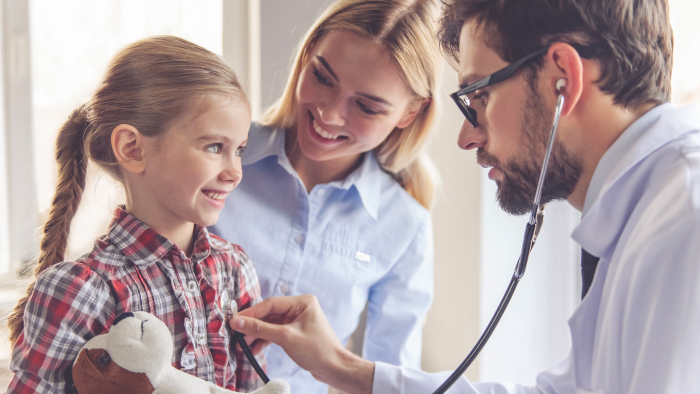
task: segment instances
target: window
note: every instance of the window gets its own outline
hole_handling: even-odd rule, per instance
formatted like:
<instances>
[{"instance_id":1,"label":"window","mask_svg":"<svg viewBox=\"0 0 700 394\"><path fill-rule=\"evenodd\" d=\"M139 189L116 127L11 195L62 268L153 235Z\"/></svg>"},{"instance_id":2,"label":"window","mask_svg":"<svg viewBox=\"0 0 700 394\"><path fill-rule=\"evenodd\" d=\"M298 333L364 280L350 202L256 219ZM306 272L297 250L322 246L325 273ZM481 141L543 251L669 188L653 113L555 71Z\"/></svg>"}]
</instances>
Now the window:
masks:
<instances>
[{"instance_id":1,"label":"window","mask_svg":"<svg viewBox=\"0 0 700 394\"><path fill-rule=\"evenodd\" d=\"M0 99L0 191L0 282L15 284L15 273L20 265L37 258L41 226L50 208L56 181L56 164L54 158L54 146L58 128L75 108L90 97L106 69L107 63L120 47L144 37L163 34L178 35L221 55L223 43L222 0L102 0L98 1L86 0L7 0L1 4L3 55L0 70L5 77L0 81L4 93ZM89 167L87 183L78 213L73 221L66 259L74 259L89 251L95 238L105 233L114 208L123 198L118 184L97 168ZM4 312L13 305L26 284L20 282L16 287L0 287L0 308ZM0 392L6 387L9 377L7 371L9 344L3 339L0 352Z\"/></svg>"}]
</instances>

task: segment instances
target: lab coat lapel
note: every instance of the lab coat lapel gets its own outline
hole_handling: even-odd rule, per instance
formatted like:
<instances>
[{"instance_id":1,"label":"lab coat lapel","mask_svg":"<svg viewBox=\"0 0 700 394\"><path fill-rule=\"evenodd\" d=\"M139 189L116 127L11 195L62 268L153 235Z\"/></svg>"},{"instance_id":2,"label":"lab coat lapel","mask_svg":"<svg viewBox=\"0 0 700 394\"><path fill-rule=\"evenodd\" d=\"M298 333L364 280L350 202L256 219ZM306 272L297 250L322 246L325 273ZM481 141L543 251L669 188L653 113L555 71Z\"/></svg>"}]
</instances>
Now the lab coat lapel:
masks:
<instances>
[{"instance_id":1,"label":"lab coat lapel","mask_svg":"<svg viewBox=\"0 0 700 394\"><path fill-rule=\"evenodd\" d=\"M605 293L605 280L614 257L614 251L629 219L643 194L644 184L639 178L647 176L655 164L655 160L645 160L660 148L696 127L700 117L696 106L679 109L675 108L662 112L658 118L635 142L608 174L601 190L594 203L572 235L573 239L592 254L601 257L591 288L569 321L572 338L572 359L576 384L577 388L592 388L592 381L596 373L593 363L595 355L600 316L605 313L605 305L600 305ZM650 166L647 170L634 171L639 166Z\"/></svg>"}]
</instances>

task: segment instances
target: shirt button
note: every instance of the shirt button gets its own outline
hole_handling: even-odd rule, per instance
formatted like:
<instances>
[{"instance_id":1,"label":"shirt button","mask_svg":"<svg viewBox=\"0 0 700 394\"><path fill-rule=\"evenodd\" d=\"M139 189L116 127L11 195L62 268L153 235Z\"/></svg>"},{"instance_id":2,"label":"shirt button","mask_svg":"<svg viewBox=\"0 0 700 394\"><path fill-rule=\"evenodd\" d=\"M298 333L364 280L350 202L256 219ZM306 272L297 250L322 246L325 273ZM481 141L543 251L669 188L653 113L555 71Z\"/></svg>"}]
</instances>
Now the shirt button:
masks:
<instances>
[{"instance_id":1,"label":"shirt button","mask_svg":"<svg viewBox=\"0 0 700 394\"><path fill-rule=\"evenodd\" d=\"M207 343L207 338L206 333L200 333L198 336L198 343L201 345L206 345Z\"/></svg>"},{"instance_id":2,"label":"shirt button","mask_svg":"<svg viewBox=\"0 0 700 394\"><path fill-rule=\"evenodd\" d=\"M197 283L194 281L189 281L187 284L187 291L191 293L194 293L197 287Z\"/></svg>"},{"instance_id":3,"label":"shirt button","mask_svg":"<svg viewBox=\"0 0 700 394\"><path fill-rule=\"evenodd\" d=\"M304 236L303 235L299 235L295 237L295 241L297 244L301 244L304 240Z\"/></svg>"},{"instance_id":4,"label":"shirt button","mask_svg":"<svg viewBox=\"0 0 700 394\"><path fill-rule=\"evenodd\" d=\"M284 284L280 286L280 290L283 294L287 294L290 290L289 286L286 284Z\"/></svg>"},{"instance_id":5,"label":"shirt button","mask_svg":"<svg viewBox=\"0 0 700 394\"><path fill-rule=\"evenodd\" d=\"M320 196L324 196L325 192L325 189L320 189L317 191L317 195Z\"/></svg>"},{"instance_id":6,"label":"shirt button","mask_svg":"<svg viewBox=\"0 0 700 394\"><path fill-rule=\"evenodd\" d=\"M225 312L226 314L230 314L232 315L237 313L238 311L237 304L235 300L228 300L226 303L225 308Z\"/></svg>"}]
</instances>

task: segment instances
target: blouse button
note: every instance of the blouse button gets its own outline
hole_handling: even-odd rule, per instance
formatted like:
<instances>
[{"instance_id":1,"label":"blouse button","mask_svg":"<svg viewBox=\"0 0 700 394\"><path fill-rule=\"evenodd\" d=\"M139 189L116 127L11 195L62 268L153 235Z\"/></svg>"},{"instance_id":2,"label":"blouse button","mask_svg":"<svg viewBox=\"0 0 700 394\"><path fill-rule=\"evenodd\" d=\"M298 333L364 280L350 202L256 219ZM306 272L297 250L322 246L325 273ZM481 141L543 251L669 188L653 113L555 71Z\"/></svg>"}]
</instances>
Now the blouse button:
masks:
<instances>
[{"instance_id":1,"label":"blouse button","mask_svg":"<svg viewBox=\"0 0 700 394\"><path fill-rule=\"evenodd\" d=\"M187 284L187 291L191 293L194 293L197 287L197 283L194 281L189 281Z\"/></svg>"},{"instance_id":2,"label":"blouse button","mask_svg":"<svg viewBox=\"0 0 700 394\"><path fill-rule=\"evenodd\" d=\"M198 336L198 343L201 345L205 345L207 344L207 340L206 333L200 333Z\"/></svg>"}]
</instances>

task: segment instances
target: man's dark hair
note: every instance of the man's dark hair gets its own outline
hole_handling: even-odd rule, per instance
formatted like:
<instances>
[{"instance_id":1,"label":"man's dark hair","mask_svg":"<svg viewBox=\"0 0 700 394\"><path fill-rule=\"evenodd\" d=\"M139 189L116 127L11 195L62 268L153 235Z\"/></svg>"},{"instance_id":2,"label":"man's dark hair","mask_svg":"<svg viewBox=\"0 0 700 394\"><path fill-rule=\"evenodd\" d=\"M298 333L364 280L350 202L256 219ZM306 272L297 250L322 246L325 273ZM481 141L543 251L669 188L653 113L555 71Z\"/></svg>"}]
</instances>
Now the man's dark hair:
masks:
<instances>
[{"instance_id":1,"label":"man's dark hair","mask_svg":"<svg viewBox=\"0 0 700 394\"><path fill-rule=\"evenodd\" d=\"M595 58L600 63L601 75L597 85L604 92L612 96L616 104L632 109L645 104L661 104L669 101L671 90L673 35L669 19L669 8L667 0L444 0L445 8L440 22L439 41L448 59L456 63L458 57L460 32L465 21L473 22L486 45L493 50L505 61L510 63L540 48L556 42L577 43L598 47L603 52Z\"/></svg>"}]
</instances>

